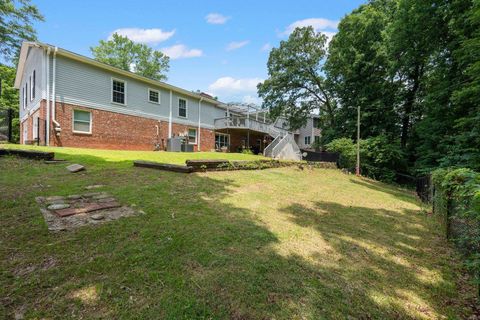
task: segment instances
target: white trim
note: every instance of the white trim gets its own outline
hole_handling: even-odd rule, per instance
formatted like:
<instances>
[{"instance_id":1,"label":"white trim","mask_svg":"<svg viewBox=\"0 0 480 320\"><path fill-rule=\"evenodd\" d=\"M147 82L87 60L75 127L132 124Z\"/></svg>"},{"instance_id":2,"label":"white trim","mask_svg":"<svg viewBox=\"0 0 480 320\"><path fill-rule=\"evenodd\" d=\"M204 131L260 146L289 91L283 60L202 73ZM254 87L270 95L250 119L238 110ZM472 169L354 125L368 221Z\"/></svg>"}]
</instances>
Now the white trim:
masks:
<instances>
[{"instance_id":1,"label":"white trim","mask_svg":"<svg viewBox=\"0 0 480 320\"><path fill-rule=\"evenodd\" d=\"M201 103L203 99L202 98L199 100L198 107L198 143L197 150L200 151L201 143Z\"/></svg>"},{"instance_id":2,"label":"white trim","mask_svg":"<svg viewBox=\"0 0 480 320\"><path fill-rule=\"evenodd\" d=\"M178 97L178 117L181 118L187 119L188 117L188 100L184 98ZM180 113L180 100L184 100L185 102L185 116L181 116Z\"/></svg>"},{"instance_id":3,"label":"white trim","mask_svg":"<svg viewBox=\"0 0 480 320\"><path fill-rule=\"evenodd\" d=\"M187 129L187 134L188 144L195 145L197 145L198 141L198 132L197 128L191 128L191 127ZM189 131L191 130L195 130L195 142L190 142L190 138Z\"/></svg>"},{"instance_id":4,"label":"white trim","mask_svg":"<svg viewBox=\"0 0 480 320\"><path fill-rule=\"evenodd\" d=\"M113 104L125 106L127 106L127 82L126 80L118 79L120 78L111 77L111 101L109 101ZM124 102L123 104L118 102L113 101L113 82L115 81L120 82L124 84Z\"/></svg>"},{"instance_id":5,"label":"white trim","mask_svg":"<svg viewBox=\"0 0 480 320\"><path fill-rule=\"evenodd\" d=\"M35 68L32 72L32 83L31 98L32 102L35 98L36 100L37 92L36 87L37 77L36 70Z\"/></svg>"},{"instance_id":6,"label":"white trim","mask_svg":"<svg viewBox=\"0 0 480 320\"><path fill-rule=\"evenodd\" d=\"M72 131L73 133L82 134L92 134L92 126L93 122L92 113L91 111L84 110L76 108L75 107L72 111ZM90 116L89 123L89 130L88 132L82 131L78 131L74 130L75 118L75 111L87 112ZM78 120L76 121L84 122L86 122L82 120Z\"/></svg>"},{"instance_id":7,"label":"white trim","mask_svg":"<svg viewBox=\"0 0 480 320\"><path fill-rule=\"evenodd\" d=\"M161 103L161 92L158 90L150 88L147 88L147 100L149 103L156 104L160 105ZM150 92L154 92L158 93L158 102L152 101L150 99Z\"/></svg>"}]
</instances>

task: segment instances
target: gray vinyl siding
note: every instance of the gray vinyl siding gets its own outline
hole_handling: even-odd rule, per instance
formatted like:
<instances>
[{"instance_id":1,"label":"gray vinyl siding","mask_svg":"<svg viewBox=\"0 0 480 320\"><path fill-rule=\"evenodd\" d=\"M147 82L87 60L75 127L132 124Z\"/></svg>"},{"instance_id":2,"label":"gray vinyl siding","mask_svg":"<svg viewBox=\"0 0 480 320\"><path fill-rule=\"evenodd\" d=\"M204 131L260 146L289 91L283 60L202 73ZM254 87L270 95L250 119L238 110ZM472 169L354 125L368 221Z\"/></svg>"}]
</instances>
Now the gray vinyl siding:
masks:
<instances>
[{"instance_id":1,"label":"gray vinyl siding","mask_svg":"<svg viewBox=\"0 0 480 320\"><path fill-rule=\"evenodd\" d=\"M45 81L44 80L45 74L44 70L43 49L39 48L31 47L29 50L26 60L25 65L19 92L19 115L21 120L29 111L34 111L39 107L39 103L44 95L45 94L44 85ZM35 69L35 98L31 102L30 81L30 76L33 80L33 72ZM23 107L23 89L27 82L27 104L25 110Z\"/></svg>"},{"instance_id":2,"label":"gray vinyl siding","mask_svg":"<svg viewBox=\"0 0 480 320\"><path fill-rule=\"evenodd\" d=\"M299 129L298 141L297 143L300 148L306 148L310 147L310 144L305 144L305 137L310 136L311 141L310 139L311 144L313 144L315 140L315 136L321 136L321 131L319 128L315 128L313 118L309 118L305 126Z\"/></svg>"},{"instance_id":3,"label":"gray vinyl siding","mask_svg":"<svg viewBox=\"0 0 480 320\"><path fill-rule=\"evenodd\" d=\"M161 120L168 121L170 108L170 90L134 79L81 62L57 55L56 86L56 101L126 114L142 116ZM198 111L199 99L191 97L172 91L172 122L195 126L198 126ZM201 127L213 127L215 118L223 117L224 110L202 100ZM126 84L126 105L112 104L112 78L123 80ZM160 91L160 104L148 102L148 88ZM178 98L186 99L187 103L187 118L179 117Z\"/></svg>"}]
</instances>

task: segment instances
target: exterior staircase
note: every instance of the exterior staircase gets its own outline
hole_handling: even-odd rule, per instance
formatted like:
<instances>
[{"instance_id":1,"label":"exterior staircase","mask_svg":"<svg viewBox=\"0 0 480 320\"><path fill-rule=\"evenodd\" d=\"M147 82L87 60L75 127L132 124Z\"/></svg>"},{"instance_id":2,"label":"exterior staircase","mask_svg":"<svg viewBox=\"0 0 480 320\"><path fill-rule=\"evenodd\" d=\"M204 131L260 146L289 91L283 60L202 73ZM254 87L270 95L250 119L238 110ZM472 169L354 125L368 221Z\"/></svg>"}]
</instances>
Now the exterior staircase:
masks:
<instances>
[{"instance_id":1,"label":"exterior staircase","mask_svg":"<svg viewBox=\"0 0 480 320\"><path fill-rule=\"evenodd\" d=\"M264 149L264 156L284 160L301 160L302 158L301 152L294 139L293 133L272 123L264 122L241 116L233 116L225 118L215 119L215 129L248 129L270 135L274 140Z\"/></svg>"}]
</instances>

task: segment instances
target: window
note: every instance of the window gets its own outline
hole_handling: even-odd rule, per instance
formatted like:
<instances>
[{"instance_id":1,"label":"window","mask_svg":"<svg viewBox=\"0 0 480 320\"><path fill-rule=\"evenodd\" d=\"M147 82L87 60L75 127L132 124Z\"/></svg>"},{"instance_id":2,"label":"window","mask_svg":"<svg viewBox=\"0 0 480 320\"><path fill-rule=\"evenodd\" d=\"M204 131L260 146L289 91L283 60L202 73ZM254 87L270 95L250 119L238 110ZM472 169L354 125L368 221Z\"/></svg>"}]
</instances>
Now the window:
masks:
<instances>
[{"instance_id":1,"label":"window","mask_svg":"<svg viewBox=\"0 0 480 320\"><path fill-rule=\"evenodd\" d=\"M126 98L125 100L126 87L126 83L123 81L115 79L112 79L112 102L115 103L121 104L125 104Z\"/></svg>"},{"instance_id":2,"label":"window","mask_svg":"<svg viewBox=\"0 0 480 320\"><path fill-rule=\"evenodd\" d=\"M160 104L160 92L156 90L150 89L148 89L148 96L149 102Z\"/></svg>"},{"instance_id":3,"label":"window","mask_svg":"<svg viewBox=\"0 0 480 320\"><path fill-rule=\"evenodd\" d=\"M34 69L32 76L33 82L32 84L31 97L32 100L35 99L36 81L36 72Z\"/></svg>"},{"instance_id":4,"label":"window","mask_svg":"<svg viewBox=\"0 0 480 320\"><path fill-rule=\"evenodd\" d=\"M316 144L320 143L320 136L316 136L315 135L314 140Z\"/></svg>"},{"instance_id":5,"label":"window","mask_svg":"<svg viewBox=\"0 0 480 320\"><path fill-rule=\"evenodd\" d=\"M33 87L32 76L29 77L30 91L30 101L34 100L33 99Z\"/></svg>"},{"instance_id":6,"label":"window","mask_svg":"<svg viewBox=\"0 0 480 320\"><path fill-rule=\"evenodd\" d=\"M28 102L28 83L25 83L24 92L24 110L27 106Z\"/></svg>"},{"instance_id":7,"label":"window","mask_svg":"<svg viewBox=\"0 0 480 320\"><path fill-rule=\"evenodd\" d=\"M310 145L311 141L311 137L309 136L305 136L304 140L305 144L306 145Z\"/></svg>"},{"instance_id":8,"label":"window","mask_svg":"<svg viewBox=\"0 0 480 320\"><path fill-rule=\"evenodd\" d=\"M188 129L188 140L189 144L196 144L197 142L197 130L192 128Z\"/></svg>"},{"instance_id":9,"label":"window","mask_svg":"<svg viewBox=\"0 0 480 320\"><path fill-rule=\"evenodd\" d=\"M179 99L178 108L179 106L179 116L182 117L186 118L187 116L187 101L184 99Z\"/></svg>"},{"instance_id":10,"label":"window","mask_svg":"<svg viewBox=\"0 0 480 320\"><path fill-rule=\"evenodd\" d=\"M219 149L223 147L229 147L229 135L227 134L216 133L215 136L215 145L216 149Z\"/></svg>"},{"instance_id":11,"label":"window","mask_svg":"<svg viewBox=\"0 0 480 320\"><path fill-rule=\"evenodd\" d=\"M80 110L74 110L73 113L73 132L80 133L86 133L90 134L91 132L92 125L91 116L91 112Z\"/></svg>"},{"instance_id":12,"label":"window","mask_svg":"<svg viewBox=\"0 0 480 320\"><path fill-rule=\"evenodd\" d=\"M22 108L25 109L25 89L26 88L22 87L21 102Z\"/></svg>"}]
</instances>

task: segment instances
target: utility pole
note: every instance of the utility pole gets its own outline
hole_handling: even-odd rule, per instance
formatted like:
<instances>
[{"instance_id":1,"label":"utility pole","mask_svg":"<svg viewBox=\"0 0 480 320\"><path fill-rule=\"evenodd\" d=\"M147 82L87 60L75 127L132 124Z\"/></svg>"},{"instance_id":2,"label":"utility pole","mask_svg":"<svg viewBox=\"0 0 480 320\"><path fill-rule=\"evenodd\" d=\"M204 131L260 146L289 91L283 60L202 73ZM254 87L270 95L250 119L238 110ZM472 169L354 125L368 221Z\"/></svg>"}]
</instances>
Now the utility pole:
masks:
<instances>
[{"instance_id":1,"label":"utility pole","mask_svg":"<svg viewBox=\"0 0 480 320\"><path fill-rule=\"evenodd\" d=\"M356 175L359 176L360 176L360 110L360 105L358 105L357 110L357 154L356 171Z\"/></svg>"}]
</instances>

